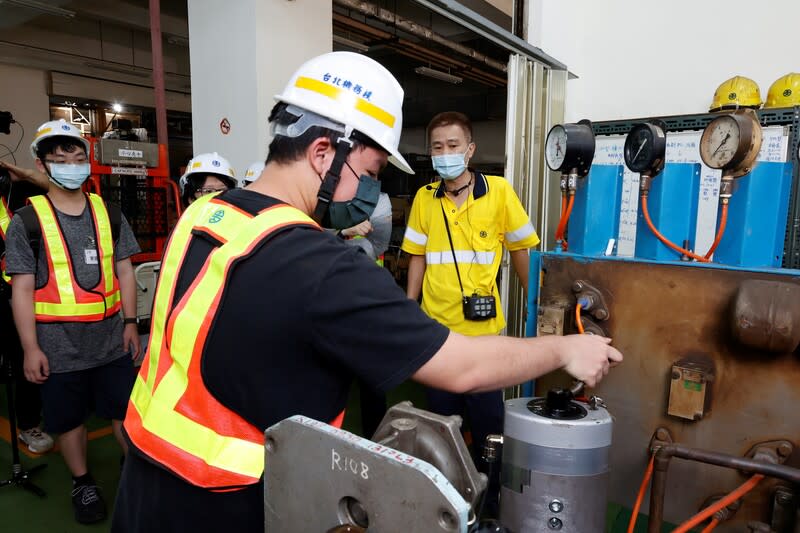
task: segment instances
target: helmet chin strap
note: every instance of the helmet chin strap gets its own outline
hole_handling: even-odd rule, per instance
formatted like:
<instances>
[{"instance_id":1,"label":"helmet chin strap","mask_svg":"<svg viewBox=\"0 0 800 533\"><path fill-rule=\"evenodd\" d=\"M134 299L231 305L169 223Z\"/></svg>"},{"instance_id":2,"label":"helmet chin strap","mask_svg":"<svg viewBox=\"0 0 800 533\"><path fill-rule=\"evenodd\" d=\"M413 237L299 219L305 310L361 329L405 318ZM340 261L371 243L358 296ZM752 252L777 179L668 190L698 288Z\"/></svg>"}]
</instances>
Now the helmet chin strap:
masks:
<instances>
[{"instance_id":1,"label":"helmet chin strap","mask_svg":"<svg viewBox=\"0 0 800 533\"><path fill-rule=\"evenodd\" d=\"M313 218L316 222L321 223L328 209L333 196L340 180L341 171L351 150L353 145L353 141L343 136L338 139L334 158L329 169L326 174L319 189L317 196L318 201L315 210L313 214Z\"/></svg>"}]
</instances>

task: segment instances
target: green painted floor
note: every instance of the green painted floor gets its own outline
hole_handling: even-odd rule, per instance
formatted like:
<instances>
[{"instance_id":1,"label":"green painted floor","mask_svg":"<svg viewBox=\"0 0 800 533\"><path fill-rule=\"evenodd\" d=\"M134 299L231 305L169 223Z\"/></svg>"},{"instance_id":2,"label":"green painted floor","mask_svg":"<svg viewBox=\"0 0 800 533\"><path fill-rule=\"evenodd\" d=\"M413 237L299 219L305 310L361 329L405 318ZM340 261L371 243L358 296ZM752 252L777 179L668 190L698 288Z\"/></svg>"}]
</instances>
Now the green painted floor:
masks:
<instances>
[{"instance_id":1,"label":"green painted floor","mask_svg":"<svg viewBox=\"0 0 800 533\"><path fill-rule=\"evenodd\" d=\"M45 469L35 474L33 481L48 494L43 499L16 486L0 487L0 533L77 533L85 531L104 532L110 530L110 519L90 526L78 524L73 517L70 497L71 477L59 453L52 452L43 456L32 458L22 453L23 468L28 469L41 464L48 464ZM113 508L113 504L120 473L121 450L111 434L90 441L88 450L90 470L102 488L110 512ZM388 406L404 400L411 400L416 407L426 408L424 393L418 385L408 382L388 394ZM608 511L606 531L610 533L625 533L631 510L611 504ZM351 394L344 428L360 435L361 429L358 392L354 389ZM11 477L11 448L5 440L0 439L0 480ZM0 416L7 417L7 413L4 386L0 386ZM100 430L109 425L103 421L94 419L89 422L89 431ZM646 533L647 517L641 516L636 528L636 533ZM662 532L670 531L673 527L665 525ZM0 423L5 426L7 422L3 419ZM2 430L7 433L7 426Z\"/></svg>"}]
</instances>

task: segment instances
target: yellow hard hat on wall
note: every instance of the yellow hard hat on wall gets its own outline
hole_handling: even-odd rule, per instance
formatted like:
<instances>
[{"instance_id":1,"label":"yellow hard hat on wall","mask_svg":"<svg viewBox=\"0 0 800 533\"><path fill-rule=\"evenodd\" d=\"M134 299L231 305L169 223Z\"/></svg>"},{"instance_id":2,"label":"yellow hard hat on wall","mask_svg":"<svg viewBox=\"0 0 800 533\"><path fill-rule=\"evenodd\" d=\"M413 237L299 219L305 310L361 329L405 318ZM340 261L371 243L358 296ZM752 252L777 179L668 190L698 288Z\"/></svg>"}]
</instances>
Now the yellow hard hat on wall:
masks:
<instances>
[{"instance_id":1,"label":"yellow hard hat on wall","mask_svg":"<svg viewBox=\"0 0 800 533\"><path fill-rule=\"evenodd\" d=\"M797 106L800 105L800 73L790 73L778 79L770 86L765 104L765 108L777 108Z\"/></svg>"},{"instance_id":2,"label":"yellow hard hat on wall","mask_svg":"<svg viewBox=\"0 0 800 533\"><path fill-rule=\"evenodd\" d=\"M736 76L723 82L717 89L714 95L712 103L708 111L712 112L727 109L746 107L757 109L761 106L762 102L759 88L756 82L751 79L740 76Z\"/></svg>"}]
</instances>

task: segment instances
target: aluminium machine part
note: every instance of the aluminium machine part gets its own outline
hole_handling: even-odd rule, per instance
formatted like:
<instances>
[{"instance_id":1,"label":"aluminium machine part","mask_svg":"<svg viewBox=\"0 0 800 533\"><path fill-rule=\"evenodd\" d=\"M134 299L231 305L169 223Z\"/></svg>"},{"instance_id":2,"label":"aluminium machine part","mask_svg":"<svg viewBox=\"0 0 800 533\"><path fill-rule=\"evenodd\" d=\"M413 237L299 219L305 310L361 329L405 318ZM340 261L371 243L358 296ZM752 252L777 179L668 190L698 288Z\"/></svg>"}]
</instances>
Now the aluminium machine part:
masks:
<instances>
[{"instance_id":1,"label":"aluminium machine part","mask_svg":"<svg viewBox=\"0 0 800 533\"><path fill-rule=\"evenodd\" d=\"M266 430L265 509L265 526L268 533L276 532L317 533L348 525L378 533L402 530L409 533L452 532L465 533L473 518L472 507L486 487L486 477L475 469L459 431L460 417L444 417L413 408L408 401L389 409L375 436L387 444L371 441L306 417L295 416L280 422Z\"/></svg>"},{"instance_id":2,"label":"aluminium machine part","mask_svg":"<svg viewBox=\"0 0 800 533\"><path fill-rule=\"evenodd\" d=\"M517 398L506 402L505 411L500 520L502 524L516 533L548 533L554 531L589 533L603 533L605 526L609 472L609 456L612 437L612 418L601 402L595 402L589 405L574 401L572 392L566 389L552 389L545 398Z\"/></svg>"}]
</instances>

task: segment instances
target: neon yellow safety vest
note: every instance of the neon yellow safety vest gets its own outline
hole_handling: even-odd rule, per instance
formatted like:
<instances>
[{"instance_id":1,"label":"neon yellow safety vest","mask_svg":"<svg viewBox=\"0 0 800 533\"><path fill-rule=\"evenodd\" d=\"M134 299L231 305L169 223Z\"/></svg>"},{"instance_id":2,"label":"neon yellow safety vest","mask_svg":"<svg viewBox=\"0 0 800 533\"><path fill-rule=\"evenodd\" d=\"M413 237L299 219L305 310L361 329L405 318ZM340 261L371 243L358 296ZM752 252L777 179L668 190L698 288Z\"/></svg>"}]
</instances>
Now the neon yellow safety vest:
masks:
<instances>
[{"instance_id":1,"label":"neon yellow safety vest","mask_svg":"<svg viewBox=\"0 0 800 533\"><path fill-rule=\"evenodd\" d=\"M44 286L34 291L34 308L36 320L40 322L96 322L112 316L120 312L121 304L119 283L114 270L114 246L111 226L107 210L101 197L94 194L87 194L87 200L95 226L95 241L97 245L97 261L100 268L100 280L96 286L88 289L82 287L78 284L68 247L53 207L46 195L35 196L28 199L38 217L48 263L48 279Z\"/></svg>"},{"instance_id":2,"label":"neon yellow safety vest","mask_svg":"<svg viewBox=\"0 0 800 533\"><path fill-rule=\"evenodd\" d=\"M5 237L11 218L11 213L4 198L0 197L0 237L5 243ZM7 283L11 283L11 277L6 274L5 259L4 254L0 263L0 278Z\"/></svg>"},{"instance_id":3,"label":"neon yellow safety vest","mask_svg":"<svg viewBox=\"0 0 800 533\"><path fill-rule=\"evenodd\" d=\"M147 352L133 389L124 424L125 430L134 446L153 461L195 486L217 491L234 490L259 482L264 469L264 428L258 428L218 401L206 388L201 373L201 362L210 327L216 317L232 264L251 253L263 241L282 228L297 226L319 227L311 218L293 207L283 204L268 208L254 216L212 195L205 195L191 204L177 224L165 253L153 308L153 323ZM173 307L174 292L193 233L198 231L208 234L221 243L210 255L189 289ZM342 412L332 424L341 426Z\"/></svg>"}]
</instances>

